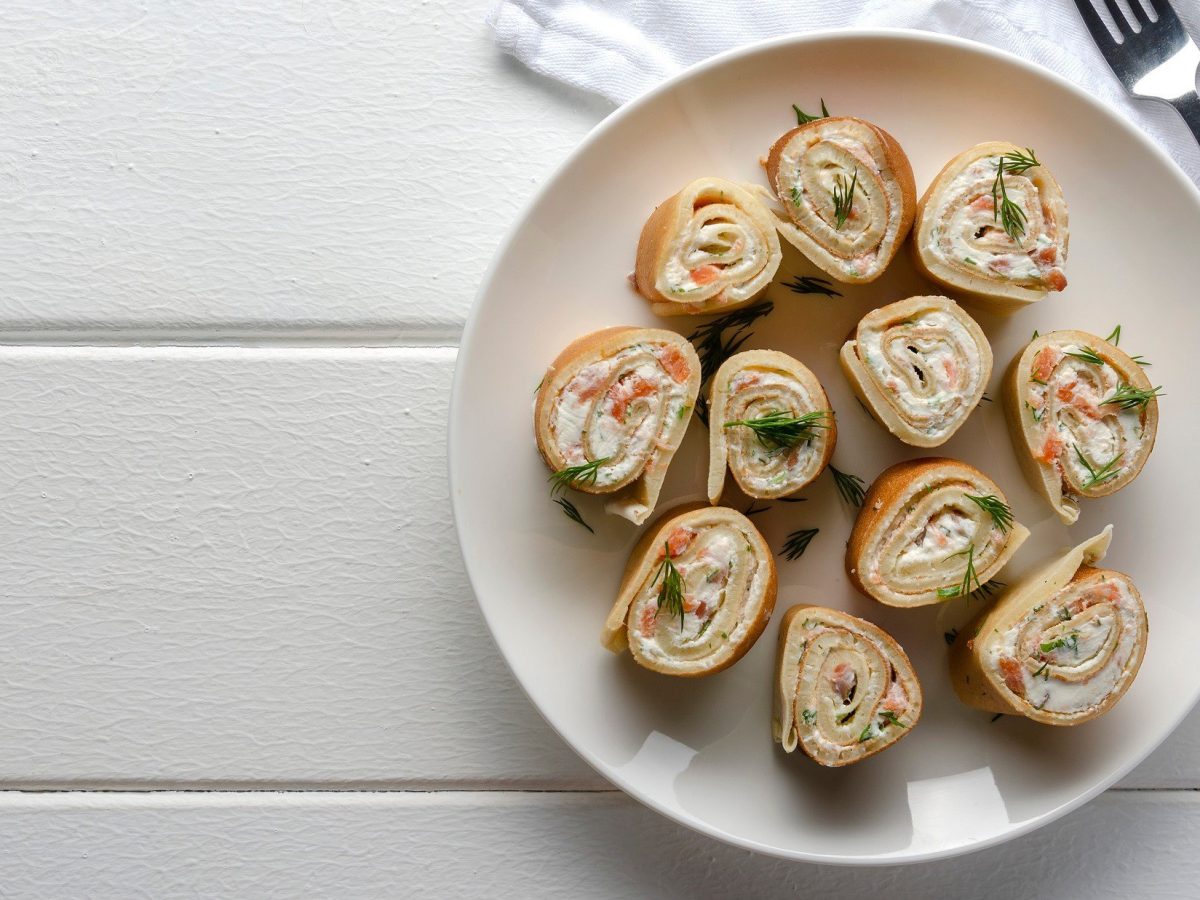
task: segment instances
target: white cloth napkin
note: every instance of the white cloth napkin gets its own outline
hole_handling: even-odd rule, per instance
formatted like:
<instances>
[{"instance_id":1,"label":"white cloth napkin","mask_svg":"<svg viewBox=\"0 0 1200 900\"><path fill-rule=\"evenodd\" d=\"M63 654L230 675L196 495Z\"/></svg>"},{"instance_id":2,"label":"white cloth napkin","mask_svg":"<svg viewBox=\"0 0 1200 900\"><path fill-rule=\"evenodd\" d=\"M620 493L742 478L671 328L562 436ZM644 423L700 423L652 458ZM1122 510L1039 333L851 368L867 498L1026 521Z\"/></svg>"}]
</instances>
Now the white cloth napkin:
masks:
<instances>
[{"instance_id":1,"label":"white cloth napkin","mask_svg":"<svg viewBox=\"0 0 1200 900\"><path fill-rule=\"evenodd\" d=\"M1195 182L1200 183L1200 147L1172 108L1153 101L1136 101L1126 95L1100 55L1071 0L497 0L488 17L499 46L535 71L623 104L686 66L730 48L785 33L836 27L906 27L961 36L1007 50L1061 74L1130 118L1164 147ZM1174 5L1193 36L1200 32L1200 4L1187 0Z\"/></svg>"}]
</instances>

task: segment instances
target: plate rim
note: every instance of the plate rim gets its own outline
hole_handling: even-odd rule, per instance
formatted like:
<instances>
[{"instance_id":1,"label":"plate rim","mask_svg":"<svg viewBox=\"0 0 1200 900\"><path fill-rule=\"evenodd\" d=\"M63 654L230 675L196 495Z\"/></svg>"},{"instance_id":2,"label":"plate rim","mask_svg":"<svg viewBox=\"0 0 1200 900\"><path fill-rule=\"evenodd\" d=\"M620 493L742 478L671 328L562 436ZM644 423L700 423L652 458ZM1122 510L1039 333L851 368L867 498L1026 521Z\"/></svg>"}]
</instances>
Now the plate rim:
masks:
<instances>
[{"instance_id":1,"label":"plate rim","mask_svg":"<svg viewBox=\"0 0 1200 900\"><path fill-rule=\"evenodd\" d=\"M518 237L532 210L548 195L564 171L608 131L645 104L707 70L784 46L831 41L893 40L917 47L923 44L949 46L1007 62L1055 84L1118 127L1161 161L1200 212L1200 190L1168 152L1141 128L1066 77L1007 50L959 36L908 28L879 27L875 28L832 28L790 33L734 47L689 66L618 107L589 130L573 149L557 164L520 209L493 253L473 298L458 344L449 402L446 444L450 507L460 554L469 584L493 643L522 693L560 740L598 775L636 801L668 819L720 842L770 857L829 865L859 867L908 865L963 856L1006 843L1052 823L1089 802L1132 771L1169 738L1200 701L1200 689L1182 709L1160 738L1142 753L1131 756L1109 775L1072 799L995 835L951 847L910 853L900 850L895 855L853 856L780 848L721 830L702 819L666 805L608 769L589 750L571 741L530 693L498 639L480 590L482 581L474 571L463 528L464 513L456 486L455 470L464 463L456 424L461 410L464 376L460 361L469 354L476 338L477 321L484 296L489 293L500 263Z\"/></svg>"}]
</instances>

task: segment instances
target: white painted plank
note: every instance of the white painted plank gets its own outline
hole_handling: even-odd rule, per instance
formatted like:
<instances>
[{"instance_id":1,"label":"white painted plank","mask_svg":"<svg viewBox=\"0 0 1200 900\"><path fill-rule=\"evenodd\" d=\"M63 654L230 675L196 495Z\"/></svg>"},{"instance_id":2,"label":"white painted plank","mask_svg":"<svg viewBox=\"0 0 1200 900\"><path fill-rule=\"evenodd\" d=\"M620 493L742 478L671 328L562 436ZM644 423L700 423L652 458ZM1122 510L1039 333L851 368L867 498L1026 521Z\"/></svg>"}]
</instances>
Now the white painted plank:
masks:
<instances>
[{"instance_id":1,"label":"white painted plank","mask_svg":"<svg viewBox=\"0 0 1200 900\"><path fill-rule=\"evenodd\" d=\"M993 898L1000 897L1193 898L1200 878L1200 863L1181 836L1195 833L1200 799L1191 793L1109 793L1078 812L1016 842L957 859L907 867L851 869L792 863L758 856L697 835L616 794L505 794L281 795L273 794L0 796L5 852L0 854L0 892L7 898L233 897L582 898L637 897L837 897L841 900L914 897Z\"/></svg>"},{"instance_id":2,"label":"white painted plank","mask_svg":"<svg viewBox=\"0 0 1200 900\"><path fill-rule=\"evenodd\" d=\"M447 505L444 458L446 402L453 350L10 348L0 351L0 544L6 555L0 634L0 784L29 786L422 785L607 786L544 725L511 678L485 629L463 573ZM1200 786L1200 763L1193 752L1200 725L1195 714L1174 738L1124 783L1143 787Z\"/></svg>"},{"instance_id":3,"label":"white painted plank","mask_svg":"<svg viewBox=\"0 0 1200 900\"><path fill-rule=\"evenodd\" d=\"M454 358L451 350L8 348L0 351L0 551L4 556L0 609L0 785L316 784L472 783L528 778L547 785L599 784L594 775L550 732L513 682L486 631L463 574L448 510L444 455L447 392Z\"/></svg>"},{"instance_id":4,"label":"white painted plank","mask_svg":"<svg viewBox=\"0 0 1200 900\"><path fill-rule=\"evenodd\" d=\"M609 109L608 104L529 74L494 48L482 22L489 0L403 2L311 3L196 0L151 5L132 0L64 5L12 0L5 4L0 56L5 138L0 156L0 267L5 273L0 329L138 329L258 332L279 327L368 329L456 335L485 266L516 211L546 174Z\"/></svg>"}]
</instances>

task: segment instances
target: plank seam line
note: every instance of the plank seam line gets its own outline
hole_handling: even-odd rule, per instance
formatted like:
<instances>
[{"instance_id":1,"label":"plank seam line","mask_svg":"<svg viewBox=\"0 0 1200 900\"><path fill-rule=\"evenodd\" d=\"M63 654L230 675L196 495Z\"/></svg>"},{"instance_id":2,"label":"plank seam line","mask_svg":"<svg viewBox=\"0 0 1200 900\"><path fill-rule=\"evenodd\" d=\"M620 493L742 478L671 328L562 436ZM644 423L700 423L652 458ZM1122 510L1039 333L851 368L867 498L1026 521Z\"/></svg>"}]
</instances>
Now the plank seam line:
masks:
<instances>
[{"instance_id":1,"label":"plank seam line","mask_svg":"<svg viewBox=\"0 0 1200 900\"><path fill-rule=\"evenodd\" d=\"M347 788L312 787L277 787L269 786L229 788L191 787L187 786L140 788L130 786L118 788L63 787L46 788L7 787L0 785L0 795L113 794L151 795L156 794L216 795L223 794L320 794L333 796L362 794L427 795L480 794L514 795L533 794L558 795L622 795L622 791L615 788L578 788L464 787L430 788L361 787ZM1200 793L1200 787L1110 787L1104 793L1192 794Z\"/></svg>"},{"instance_id":2,"label":"plank seam line","mask_svg":"<svg viewBox=\"0 0 1200 900\"><path fill-rule=\"evenodd\" d=\"M456 331L417 332L389 329L254 331L206 331L202 328L191 331L139 331L53 330L32 332L0 330L0 348L47 347L119 347L198 347L295 348L326 347L345 348L458 349L461 333Z\"/></svg>"}]
</instances>

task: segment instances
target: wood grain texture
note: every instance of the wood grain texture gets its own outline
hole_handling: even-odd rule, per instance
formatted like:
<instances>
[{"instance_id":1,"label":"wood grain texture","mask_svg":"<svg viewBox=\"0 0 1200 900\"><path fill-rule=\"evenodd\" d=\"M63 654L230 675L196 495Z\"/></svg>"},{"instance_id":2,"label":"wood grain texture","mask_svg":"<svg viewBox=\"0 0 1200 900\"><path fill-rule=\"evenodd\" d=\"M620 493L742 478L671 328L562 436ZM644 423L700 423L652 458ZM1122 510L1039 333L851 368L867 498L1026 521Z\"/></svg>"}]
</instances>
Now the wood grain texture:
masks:
<instances>
[{"instance_id":1,"label":"wood grain texture","mask_svg":"<svg viewBox=\"0 0 1200 900\"><path fill-rule=\"evenodd\" d=\"M1193 832L1200 800L1193 792L1109 794L1031 836L963 858L914 866L855 870L786 862L731 848L663 819L615 792L596 794L434 794L280 795L276 794L0 796L6 852L0 855L0 882L5 898L251 897L580 898L836 897L841 900L924 897L978 898L1055 896L1121 900L1128 897L1193 898L1200 867L1193 854L1181 853L1180 835ZM1123 852L1106 852L1122 834L1138 836Z\"/></svg>"},{"instance_id":2,"label":"wood grain texture","mask_svg":"<svg viewBox=\"0 0 1200 900\"><path fill-rule=\"evenodd\" d=\"M165 332L256 333L283 330L354 330L438 338L457 336L483 270L518 209L549 171L610 108L607 103L532 76L493 47L482 23L487 0L464 3L297 3L281 0L249 4L226 0L146 4L124 0L82 6L17 0L5 4L0 40L0 90L6 136L0 151L0 264L7 281L0 303L0 332L57 329L86 332L134 328Z\"/></svg>"},{"instance_id":3,"label":"wood grain texture","mask_svg":"<svg viewBox=\"0 0 1200 900\"><path fill-rule=\"evenodd\" d=\"M600 783L546 727L512 680L487 633L463 574L448 508L444 457L446 402L454 354L449 350L165 348L9 348L0 352L0 542L6 558L1 592L0 783L29 786L275 783L319 785L477 783L521 779L547 786Z\"/></svg>"}]
</instances>

